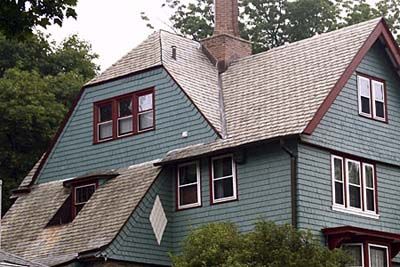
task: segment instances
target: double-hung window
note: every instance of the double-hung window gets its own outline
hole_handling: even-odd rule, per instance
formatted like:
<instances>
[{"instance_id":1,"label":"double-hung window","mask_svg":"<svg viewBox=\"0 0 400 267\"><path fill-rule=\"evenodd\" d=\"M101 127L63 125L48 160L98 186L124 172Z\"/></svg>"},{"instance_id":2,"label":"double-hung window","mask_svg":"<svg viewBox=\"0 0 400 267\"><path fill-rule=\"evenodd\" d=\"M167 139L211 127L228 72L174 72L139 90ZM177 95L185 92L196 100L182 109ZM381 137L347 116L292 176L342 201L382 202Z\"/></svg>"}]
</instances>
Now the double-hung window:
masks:
<instances>
[{"instance_id":1,"label":"double-hung window","mask_svg":"<svg viewBox=\"0 0 400 267\"><path fill-rule=\"evenodd\" d=\"M133 93L101 101L94 104L94 121L95 125L94 136L94 143L97 143L132 135L154 129L154 91L152 89Z\"/></svg>"},{"instance_id":2,"label":"double-hung window","mask_svg":"<svg viewBox=\"0 0 400 267\"><path fill-rule=\"evenodd\" d=\"M385 85L383 81L379 79L364 75L359 74L357 77L358 94L359 104L359 114L366 117L381 121L387 121L386 108L386 98Z\"/></svg>"},{"instance_id":3,"label":"double-hung window","mask_svg":"<svg viewBox=\"0 0 400 267\"><path fill-rule=\"evenodd\" d=\"M346 244L342 246L342 248L350 257L352 261L351 264L345 266L352 267L364 267L364 259L363 244L361 243L357 244Z\"/></svg>"},{"instance_id":4,"label":"double-hung window","mask_svg":"<svg viewBox=\"0 0 400 267\"><path fill-rule=\"evenodd\" d=\"M212 158L211 163L211 177L212 199L212 203L218 203L237 199L237 189L236 172L236 168L235 163L231 155L226 155L228 156L223 156Z\"/></svg>"},{"instance_id":5,"label":"double-hung window","mask_svg":"<svg viewBox=\"0 0 400 267\"><path fill-rule=\"evenodd\" d=\"M342 245L342 249L349 255L353 262L345 266L352 267L364 267L368 264L369 267L388 267L390 262L389 255L388 247L386 246L378 245L367 242L368 243L364 243L368 246L368 250L364 252L364 245L363 243L346 244Z\"/></svg>"},{"instance_id":6,"label":"double-hung window","mask_svg":"<svg viewBox=\"0 0 400 267\"><path fill-rule=\"evenodd\" d=\"M375 218L378 218L377 210L376 187L375 166L372 164L363 162L358 160L350 159L335 155L332 155L331 161L332 177L333 209L341 211L363 215Z\"/></svg>"},{"instance_id":7,"label":"double-hung window","mask_svg":"<svg viewBox=\"0 0 400 267\"><path fill-rule=\"evenodd\" d=\"M200 177L200 173L199 162L192 162L188 163L182 164L178 166L177 188L178 204L178 209L182 209L196 207L201 205L201 196Z\"/></svg>"}]
</instances>

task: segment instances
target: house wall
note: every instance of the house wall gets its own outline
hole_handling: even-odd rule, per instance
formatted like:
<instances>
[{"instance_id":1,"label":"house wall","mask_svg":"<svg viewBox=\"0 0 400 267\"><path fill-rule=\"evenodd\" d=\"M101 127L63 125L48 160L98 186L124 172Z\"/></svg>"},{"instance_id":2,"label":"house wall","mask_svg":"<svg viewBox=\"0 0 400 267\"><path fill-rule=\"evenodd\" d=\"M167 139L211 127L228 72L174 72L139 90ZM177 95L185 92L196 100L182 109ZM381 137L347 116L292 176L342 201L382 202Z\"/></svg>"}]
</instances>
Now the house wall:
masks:
<instances>
[{"instance_id":1,"label":"house wall","mask_svg":"<svg viewBox=\"0 0 400 267\"><path fill-rule=\"evenodd\" d=\"M168 151L193 144L212 141L216 139L217 135L193 104L162 67L147 72L92 87L86 88L79 102L41 172L36 182L41 183L62 179L70 178L100 169L104 170L127 166L160 158ZM143 133L133 136L93 145L93 103L102 100L151 87L155 87L155 104L156 130ZM188 131L189 135L187 138L182 138L182 131Z\"/></svg>"},{"instance_id":2,"label":"house wall","mask_svg":"<svg viewBox=\"0 0 400 267\"><path fill-rule=\"evenodd\" d=\"M287 153L282 150L277 143L255 147L250 150L242 151L246 158L245 163L237 164L238 190L239 200L216 205L210 205L209 164L209 158L200 159L201 171L202 207L178 211L175 210L175 166L165 169L147 194L137 210L132 215L119 235L105 252L108 258L113 259L165 265L170 264L167 252L179 253L181 243L190 230L198 227L206 223L222 221L229 221L237 224L242 231L251 230L257 220L262 219L271 220L278 223L291 223L290 168L290 158ZM149 215L157 194L160 195L169 222L160 247L157 243L149 222Z\"/></svg>"},{"instance_id":3,"label":"house wall","mask_svg":"<svg viewBox=\"0 0 400 267\"><path fill-rule=\"evenodd\" d=\"M370 50L359 65L356 71L386 80L388 117L388 123L381 122L360 116L358 113L358 93L356 81L356 73L353 74L317 127L312 135L303 137L305 141L332 149L373 160L396 164L400 164L400 78L396 73L385 51L381 44L378 41Z\"/></svg>"}]
</instances>

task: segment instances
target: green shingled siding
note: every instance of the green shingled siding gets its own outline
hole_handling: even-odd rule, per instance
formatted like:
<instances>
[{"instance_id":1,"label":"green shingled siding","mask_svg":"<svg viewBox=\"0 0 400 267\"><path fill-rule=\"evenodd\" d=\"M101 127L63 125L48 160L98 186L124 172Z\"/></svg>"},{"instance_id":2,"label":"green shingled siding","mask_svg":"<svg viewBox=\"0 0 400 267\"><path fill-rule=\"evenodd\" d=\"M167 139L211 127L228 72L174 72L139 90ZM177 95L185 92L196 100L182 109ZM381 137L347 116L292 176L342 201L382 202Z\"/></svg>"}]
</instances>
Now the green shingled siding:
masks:
<instances>
[{"instance_id":1,"label":"green shingled siding","mask_svg":"<svg viewBox=\"0 0 400 267\"><path fill-rule=\"evenodd\" d=\"M358 67L356 71L386 80L387 94L388 114L389 124L372 120L358 115L358 93L356 83L356 74L353 74L341 92L312 135L306 138L307 141L333 149L371 159L399 165L400 158L400 80L382 46L378 42L367 54Z\"/></svg>"},{"instance_id":2,"label":"green shingled siding","mask_svg":"<svg viewBox=\"0 0 400 267\"><path fill-rule=\"evenodd\" d=\"M250 230L253 226L255 221L262 218L280 223L290 223L291 219L290 194L290 157L277 145L268 145L255 148L245 152L247 162L237 165L238 181L238 190L239 200L227 203L210 206L209 171L209 158L200 159L201 167L202 207L179 211L175 211L175 174L173 169L164 170L150 190L136 212L130 218L119 235L106 251L108 257L112 259L126 260L157 264L169 264L167 252L179 252L181 242L191 229L196 228L205 223L220 221L230 221L236 223L242 231ZM168 226L160 247L157 243L149 222L149 215L157 194L159 194L168 218Z\"/></svg>"},{"instance_id":3,"label":"green shingled siding","mask_svg":"<svg viewBox=\"0 0 400 267\"><path fill-rule=\"evenodd\" d=\"M50 181L74 177L92 171L123 167L159 158L170 150L198 143L208 142L216 139L217 135L201 114L166 72L161 67L154 70L92 87L86 88L84 93L52 152L39 177L38 182L42 183ZM129 137L100 144L93 145L93 103L97 101L152 87L155 87L156 130ZM182 131L189 131L189 138L181 138Z\"/></svg>"}]
</instances>

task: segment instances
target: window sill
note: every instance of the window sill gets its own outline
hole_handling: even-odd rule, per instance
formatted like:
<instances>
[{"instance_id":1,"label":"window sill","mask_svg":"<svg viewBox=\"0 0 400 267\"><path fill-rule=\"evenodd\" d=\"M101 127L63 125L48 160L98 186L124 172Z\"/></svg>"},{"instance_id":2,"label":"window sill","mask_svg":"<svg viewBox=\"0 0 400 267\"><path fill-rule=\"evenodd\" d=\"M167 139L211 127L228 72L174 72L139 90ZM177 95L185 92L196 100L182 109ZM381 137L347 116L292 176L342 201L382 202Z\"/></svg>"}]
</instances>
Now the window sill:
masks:
<instances>
[{"instance_id":1,"label":"window sill","mask_svg":"<svg viewBox=\"0 0 400 267\"><path fill-rule=\"evenodd\" d=\"M193 203L195 204L190 204L182 206L178 206L176 210L179 211L180 211L196 208L200 207L203 205L200 203Z\"/></svg>"},{"instance_id":2,"label":"window sill","mask_svg":"<svg viewBox=\"0 0 400 267\"><path fill-rule=\"evenodd\" d=\"M379 220L380 216L380 215L375 213L371 213L360 211L354 210L347 208L335 205L332 205L332 210L340 212L347 213L353 215L362 216L360 217L365 217L373 219Z\"/></svg>"},{"instance_id":3,"label":"window sill","mask_svg":"<svg viewBox=\"0 0 400 267\"><path fill-rule=\"evenodd\" d=\"M387 125L388 121L386 118L374 117L372 115L364 113L359 113L359 117L360 116L367 119L379 122L386 123Z\"/></svg>"},{"instance_id":4,"label":"window sill","mask_svg":"<svg viewBox=\"0 0 400 267\"><path fill-rule=\"evenodd\" d=\"M212 199L212 203L210 204L215 205L225 203L236 201L239 199L235 196L232 197L228 197L219 199L216 200Z\"/></svg>"}]
</instances>

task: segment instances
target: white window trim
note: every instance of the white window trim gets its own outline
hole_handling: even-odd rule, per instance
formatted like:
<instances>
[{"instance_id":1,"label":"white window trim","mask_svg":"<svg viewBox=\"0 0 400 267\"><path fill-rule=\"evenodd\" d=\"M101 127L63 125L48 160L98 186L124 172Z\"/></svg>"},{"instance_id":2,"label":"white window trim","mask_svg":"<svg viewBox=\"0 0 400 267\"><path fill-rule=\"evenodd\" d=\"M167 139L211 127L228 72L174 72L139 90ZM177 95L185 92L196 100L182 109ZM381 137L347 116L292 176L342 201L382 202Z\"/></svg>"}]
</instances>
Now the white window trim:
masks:
<instances>
[{"instance_id":1,"label":"white window trim","mask_svg":"<svg viewBox=\"0 0 400 267\"><path fill-rule=\"evenodd\" d=\"M177 204L178 210L181 210L201 206L201 182L200 165L198 161L194 161L194 162L183 163L183 164L178 165L177 172ZM180 188L190 186L196 184L197 184L197 197L198 201L195 203L188 204L184 205L180 205ZM180 185L180 174L179 170L180 168L186 166L193 165L195 164L196 166L196 171L197 181L193 183L182 185Z\"/></svg>"},{"instance_id":2,"label":"white window trim","mask_svg":"<svg viewBox=\"0 0 400 267\"><path fill-rule=\"evenodd\" d=\"M84 202L80 202L78 203L76 198L77 194L77 189L88 187L94 186L96 192L96 183L90 183L92 184L87 184L80 186L78 186L74 187L74 204L75 206L78 205L86 204L88 201Z\"/></svg>"},{"instance_id":3,"label":"white window trim","mask_svg":"<svg viewBox=\"0 0 400 267\"><path fill-rule=\"evenodd\" d=\"M237 198L237 182L236 165L234 161L232 153L227 155L220 156L211 158L211 175L212 193L211 191L212 197L212 203L215 204L238 199ZM226 179L230 178L231 176L229 176L214 178L214 161L220 159L224 158L228 158L229 157L231 158L232 166L232 175L233 192L233 196L223 198L215 199L215 193L214 182L219 180Z\"/></svg>"},{"instance_id":4,"label":"white window trim","mask_svg":"<svg viewBox=\"0 0 400 267\"><path fill-rule=\"evenodd\" d=\"M332 196L333 204L334 206L343 207L344 209L346 200L345 193L346 188L344 170L344 158L339 156L333 155L331 157L331 168L332 186L333 193ZM341 160L342 174L343 193L343 204L340 204L336 203L336 187L335 185L336 181L335 176L334 161L335 159L339 159Z\"/></svg>"},{"instance_id":5,"label":"white window trim","mask_svg":"<svg viewBox=\"0 0 400 267\"><path fill-rule=\"evenodd\" d=\"M103 122L101 122L97 123L97 136L98 142L103 142L109 140L113 138L113 135L111 131L111 136L107 138L101 139L100 136L100 126L102 125L111 123L111 129L113 132L113 121L111 120Z\"/></svg>"},{"instance_id":6,"label":"white window trim","mask_svg":"<svg viewBox=\"0 0 400 267\"><path fill-rule=\"evenodd\" d=\"M339 156L332 154L331 157L331 170L332 192L332 210L362 217L365 217L378 220L381 216L376 212L377 208L377 204L378 200L375 198L376 194L375 193L377 189L377 183L375 175L375 167L373 164L365 163L358 161L349 159ZM364 204L365 211L362 210L362 208L360 209L349 206L349 185L347 171L347 161L358 162L360 165L360 180L364 185L361 191L362 196L362 201ZM345 197L344 201L347 205L342 205L335 203L335 188L334 165L334 158L342 159L342 173L344 180L344 187ZM364 171L364 165L373 167L374 191L375 211L366 211L366 187Z\"/></svg>"},{"instance_id":7,"label":"white window trim","mask_svg":"<svg viewBox=\"0 0 400 267\"><path fill-rule=\"evenodd\" d=\"M365 266L365 261L364 256L365 258L364 251L364 244L362 243L346 243L342 245L342 247L345 246L360 246L361 248L361 252L362 266Z\"/></svg>"},{"instance_id":8,"label":"white window trim","mask_svg":"<svg viewBox=\"0 0 400 267\"><path fill-rule=\"evenodd\" d=\"M371 79L371 83L372 99L373 113L373 118L377 120L384 121L386 121L386 109L385 88L385 84L382 82L375 80ZM376 100L376 96L375 91L374 84L378 84L382 85L383 92L383 101L379 100ZM376 114L376 108L375 101L377 101L383 103L383 113L384 117L378 117Z\"/></svg>"},{"instance_id":9,"label":"white window trim","mask_svg":"<svg viewBox=\"0 0 400 267\"><path fill-rule=\"evenodd\" d=\"M376 185L375 170L374 165L366 163L362 163L362 172L364 187L364 203L365 211L363 212L374 214L376 214L376 201L377 203L376 196ZM373 191L374 205L374 209L372 212L371 210L367 210L367 189L371 190L372 189ZM373 188L367 187L366 178L366 174L365 167L370 167L372 168L373 184Z\"/></svg>"},{"instance_id":10,"label":"white window trim","mask_svg":"<svg viewBox=\"0 0 400 267\"><path fill-rule=\"evenodd\" d=\"M361 96L362 98L361 91L361 84L360 80L365 79L363 80L367 80L371 88L371 82L369 78L359 75L357 75L357 82L358 98L359 114L363 116L365 116L369 118L372 118L372 107L373 103L372 102L371 89L370 87L369 105L371 113L364 113L362 110L362 105Z\"/></svg>"},{"instance_id":11,"label":"white window trim","mask_svg":"<svg viewBox=\"0 0 400 267\"><path fill-rule=\"evenodd\" d=\"M133 115L128 115L130 116L120 117L117 119L117 135L118 137L122 137L128 135L132 135L133 129L134 131L133 126L131 131L124 134L119 134L119 128L120 120L128 119L128 118L133 120ZM130 122L133 123L133 121Z\"/></svg>"},{"instance_id":12,"label":"white window trim","mask_svg":"<svg viewBox=\"0 0 400 267\"><path fill-rule=\"evenodd\" d=\"M347 184L346 189L347 197L346 201L347 205L347 209L357 211L363 212L362 208L363 204L363 197L362 182L361 171L362 173L361 167L361 163L358 161L349 159L345 159L345 175ZM357 164L359 168L359 179L360 183L359 185L350 183L348 168L348 163L351 163L349 162ZM358 208L350 206L350 185L351 185L355 187L359 187L360 191L360 208Z\"/></svg>"},{"instance_id":13,"label":"white window trim","mask_svg":"<svg viewBox=\"0 0 400 267\"><path fill-rule=\"evenodd\" d=\"M371 264L371 247L384 248L386 250L386 254L387 262L388 266L390 266L389 249L388 246L379 245L371 243L369 243L368 246L369 262L369 266L373 265Z\"/></svg>"}]
</instances>

